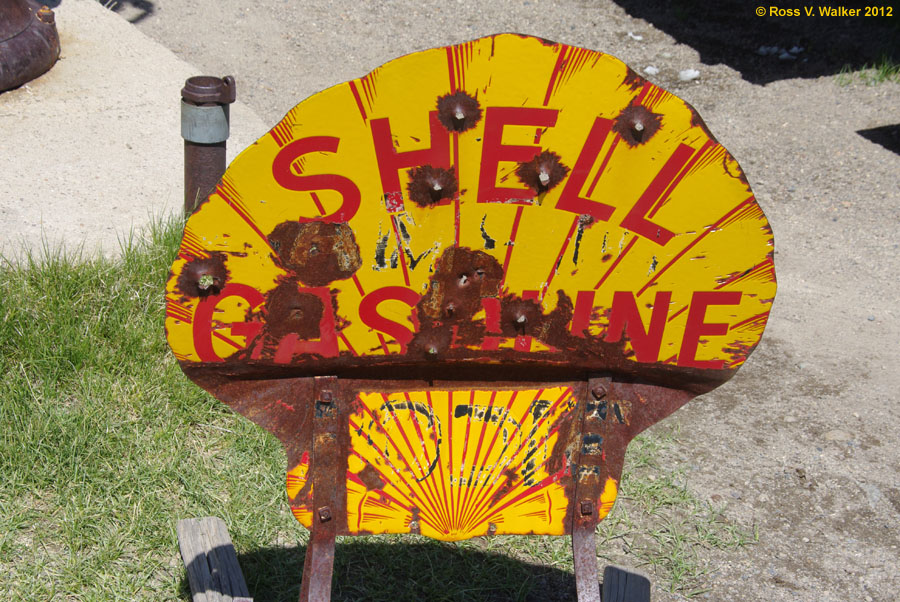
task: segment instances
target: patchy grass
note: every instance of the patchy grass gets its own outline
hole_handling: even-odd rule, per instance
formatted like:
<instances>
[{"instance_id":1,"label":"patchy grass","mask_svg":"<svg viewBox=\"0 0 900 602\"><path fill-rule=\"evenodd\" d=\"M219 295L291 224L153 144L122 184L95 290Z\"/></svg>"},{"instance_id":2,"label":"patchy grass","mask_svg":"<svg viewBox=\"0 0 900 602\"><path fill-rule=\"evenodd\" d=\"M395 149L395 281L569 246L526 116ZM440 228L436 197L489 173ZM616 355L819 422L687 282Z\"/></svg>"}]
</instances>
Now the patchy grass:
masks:
<instances>
[{"instance_id":1,"label":"patchy grass","mask_svg":"<svg viewBox=\"0 0 900 602\"><path fill-rule=\"evenodd\" d=\"M857 82L871 86L881 84L887 82L900 83L900 63L896 62L885 54L880 60L870 65L865 65L862 69L854 70L847 66L843 67L837 76L836 82L841 86L847 86Z\"/></svg>"},{"instance_id":2,"label":"patchy grass","mask_svg":"<svg viewBox=\"0 0 900 602\"><path fill-rule=\"evenodd\" d=\"M163 329L165 279L180 238L182 221L173 219L150 228L144 239L126 241L119 258L86 257L47 250L0 266L0 470L0 593L13 600L189 600L175 534L175 521L184 517L218 515L228 523L250 588L258 600L296 600L307 534L288 511L284 489L285 459L278 440L206 395L183 376L166 345ZM569 538L533 537L490 537L450 545L413 536L342 538L337 551L335 600L566 600L574 594ZM688 595L702 590L703 572L695 556L698 548L727 548L754 541L752 532L730 523L691 495L681 473L659 475L657 460L674 441L673 435L641 437L629 450L619 503L598 529L602 557L627 565L647 566L659 586Z\"/></svg>"}]
</instances>

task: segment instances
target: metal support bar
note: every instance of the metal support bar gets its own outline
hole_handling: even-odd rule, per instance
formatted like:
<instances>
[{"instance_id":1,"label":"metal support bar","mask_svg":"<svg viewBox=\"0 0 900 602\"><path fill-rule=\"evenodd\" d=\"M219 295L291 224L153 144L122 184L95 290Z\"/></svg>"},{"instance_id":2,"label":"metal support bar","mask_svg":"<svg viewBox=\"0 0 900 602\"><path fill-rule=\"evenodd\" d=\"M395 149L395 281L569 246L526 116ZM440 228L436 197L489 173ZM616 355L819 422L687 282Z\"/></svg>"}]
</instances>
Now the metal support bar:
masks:
<instances>
[{"instance_id":1,"label":"metal support bar","mask_svg":"<svg viewBox=\"0 0 900 602\"><path fill-rule=\"evenodd\" d=\"M313 523L305 557L299 602L326 602L330 600L337 522L345 514L341 500L340 491L343 486L346 469L341 466L338 436L339 414L343 411L338 402L337 379L333 377L316 377L313 425L313 443L309 477L313 491Z\"/></svg>"},{"instance_id":2,"label":"metal support bar","mask_svg":"<svg viewBox=\"0 0 900 602\"><path fill-rule=\"evenodd\" d=\"M606 396L611 384L611 378L596 378L588 380L585 398L581 400L581 426L576 457L574 506L571 511L572 519L572 543L577 595L579 602L601 602L598 575L594 532L598 521L600 495L603 487L598 468L603 464L602 447L603 420L597 410L598 404Z\"/></svg>"},{"instance_id":3,"label":"metal support bar","mask_svg":"<svg viewBox=\"0 0 900 602\"><path fill-rule=\"evenodd\" d=\"M190 77L181 92L182 97L181 112L181 131L184 142L185 158L184 187L184 210L186 215L190 215L199 203L211 193L226 170L226 142L230 132L230 116L229 105L235 101L236 93L234 78L230 76L219 78L207 76Z\"/></svg>"}]
</instances>

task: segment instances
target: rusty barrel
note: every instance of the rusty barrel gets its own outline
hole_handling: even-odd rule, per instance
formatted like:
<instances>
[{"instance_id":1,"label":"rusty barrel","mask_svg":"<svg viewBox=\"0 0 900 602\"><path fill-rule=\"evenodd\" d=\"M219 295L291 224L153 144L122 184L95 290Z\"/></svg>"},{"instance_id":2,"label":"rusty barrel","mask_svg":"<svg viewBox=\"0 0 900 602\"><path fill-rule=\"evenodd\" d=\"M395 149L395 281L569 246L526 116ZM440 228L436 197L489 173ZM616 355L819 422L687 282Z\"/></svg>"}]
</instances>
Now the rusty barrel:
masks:
<instances>
[{"instance_id":1,"label":"rusty barrel","mask_svg":"<svg viewBox=\"0 0 900 602\"><path fill-rule=\"evenodd\" d=\"M60 45L53 11L46 6L41 6L30 0L5 0L0 6L0 92L17 87L41 75L50 69L59 57Z\"/></svg>"}]
</instances>

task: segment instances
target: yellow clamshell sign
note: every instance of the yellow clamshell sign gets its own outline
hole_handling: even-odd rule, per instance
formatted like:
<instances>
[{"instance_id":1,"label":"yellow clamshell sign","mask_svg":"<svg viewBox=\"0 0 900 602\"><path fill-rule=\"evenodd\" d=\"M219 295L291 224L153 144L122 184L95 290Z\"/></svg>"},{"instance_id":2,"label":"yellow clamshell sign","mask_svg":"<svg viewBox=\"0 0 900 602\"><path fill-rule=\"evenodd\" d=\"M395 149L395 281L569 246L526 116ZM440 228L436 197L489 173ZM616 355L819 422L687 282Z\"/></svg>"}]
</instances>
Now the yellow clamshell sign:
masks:
<instances>
[{"instance_id":1,"label":"yellow clamshell sign","mask_svg":"<svg viewBox=\"0 0 900 602\"><path fill-rule=\"evenodd\" d=\"M492 381L495 368L551 369L565 381L605 372L700 393L730 378L760 340L776 290L772 232L737 162L711 135L693 107L640 77L611 55L519 35L503 34L398 58L362 78L332 87L305 100L231 164L216 190L191 215L167 285L166 331L170 345L187 373L257 377L374 374L383 379L403 378L405 369L441 370L445 379L464 368L473 380ZM503 532L561 533L567 499L555 484L568 468L551 460L555 425L574 405L571 389L499 391L486 387L397 393L359 392L349 419L351 434L347 487L348 532L420 532L450 540L488 532L488 522ZM306 462L297 458L287 480L292 499L305 484ZM616 491L612 476L603 491L607 512ZM516 472L515 487L504 491L502 473ZM295 503L295 514L308 525L310 509ZM541 414L533 411L537 400L548 403Z\"/></svg>"}]
</instances>

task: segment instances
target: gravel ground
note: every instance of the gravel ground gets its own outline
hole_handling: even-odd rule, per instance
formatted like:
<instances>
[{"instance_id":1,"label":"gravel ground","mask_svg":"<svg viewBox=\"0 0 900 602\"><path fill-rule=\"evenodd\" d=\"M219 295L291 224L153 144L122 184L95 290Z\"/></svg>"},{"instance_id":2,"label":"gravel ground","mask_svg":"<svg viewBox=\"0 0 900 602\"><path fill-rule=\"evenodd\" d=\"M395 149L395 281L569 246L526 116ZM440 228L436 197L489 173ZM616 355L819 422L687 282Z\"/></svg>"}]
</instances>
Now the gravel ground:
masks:
<instances>
[{"instance_id":1,"label":"gravel ground","mask_svg":"<svg viewBox=\"0 0 900 602\"><path fill-rule=\"evenodd\" d=\"M258 0L250 6L241 0L133 0L119 2L119 13L188 62L210 74L236 76L239 97L270 126L299 101L321 89L361 75L399 55L509 30L612 53L639 71L651 65L660 71L650 79L694 104L716 136L741 163L775 230L779 292L764 341L737 377L718 390L689 404L668 421L680 424L682 441L664 468L687 468L689 488L699 497L724 506L728 518L758 525L760 543L731 552L713 551L705 559L710 572L708 600L895 600L900 587L900 461L898 457L900 332L897 228L900 222L900 156L857 132L900 123L900 83L838 85L835 69L842 61L859 64L884 40L898 48L896 32L856 18L755 17L753 4L730 3L715 10L715 24L700 13L699 3L675 2L676 17L626 3L639 19L611 0L459 2L384 1L376 2ZM792 58L779 59L789 44L808 44ZM699 79L680 83L679 70L698 69ZM758 55L760 46L782 46L777 55ZM654 600L678 600L680 596L656 590ZM735 33L722 39L723 26Z\"/></svg>"}]
</instances>

